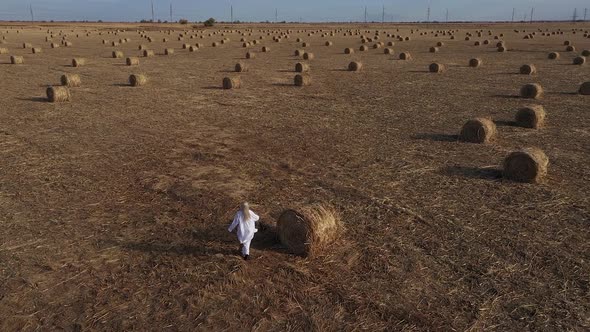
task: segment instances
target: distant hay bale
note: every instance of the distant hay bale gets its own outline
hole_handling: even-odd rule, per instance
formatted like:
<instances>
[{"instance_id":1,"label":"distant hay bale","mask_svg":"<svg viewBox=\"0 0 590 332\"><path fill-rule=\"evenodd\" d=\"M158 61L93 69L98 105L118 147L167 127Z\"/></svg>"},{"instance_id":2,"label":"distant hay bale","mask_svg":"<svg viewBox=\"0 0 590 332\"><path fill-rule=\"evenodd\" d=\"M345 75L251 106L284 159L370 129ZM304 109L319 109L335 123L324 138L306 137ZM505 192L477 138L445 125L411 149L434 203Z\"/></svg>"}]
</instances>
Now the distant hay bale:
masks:
<instances>
[{"instance_id":1,"label":"distant hay bale","mask_svg":"<svg viewBox=\"0 0 590 332\"><path fill-rule=\"evenodd\" d=\"M147 78L145 75L141 74L133 74L129 76L129 84L134 87L142 86L146 84L147 82Z\"/></svg>"},{"instance_id":2,"label":"distant hay bale","mask_svg":"<svg viewBox=\"0 0 590 332\"><path fill-rule=\"evenodd\" d=\"M352 54L354 53L354 49L352 48L345 48L344 53L347 54Z\"/></svg>"},{"instance_id":3,"label":"distant hay bale","mask_svg":"<svg viewBox=\"0 0 590 332\"><path fill-rule=\"evenodd\" d=\"M156 53L152 50L144 50L143 52L143 56L146 57L153 57L155 54Z\"/></svg>"},{"instance_id":4,"label":"distant hay bale","mask_svg":"<svg viewBox=\"0 0 590 332\"><path fill-rule=\"evenodd\" d=\"M8 53L8 49L6 48L0 48L0 54L6 54Z\"/></svg>"},{"instance_id":5,"label":"distant hay bale","mask_svg":"<svg viewBox=\"0 0 590 332\"><path fill-rule=\"evenodd\" d=\"M16 56L12 55L11 57L10 55L10 60L11 64L23 64L24 62L24 58L21 56Z\"/></svg>"},{"instance_id":6,"label":"distant hay bale","mask_svg":"<svg viewBox=\"0 0 590 332\"><path fill-rule=\"evenodd\" d=\"M294 78L294 85L297 86L301 87L302 86L306 86L311 85L311 78L309 75L301 74L297 74Z\"/></svg>"},{"instance_id":7,"label":"distant hay bale","mask_svg":"<svg viewBox=\"0 0 590 332\"><path fill-rule=\"evenodd\" d=\"M86 64L86 60L82 58L76 58L72 59L72 67L80 67L85 65Z\"/></svg>"},{"instance_id":8,"label":"distant hay bale","mask_svg":"<svg viewBox=\"0 0 590 332\"><path fill-rule=\"evenodd\" d=\"M126 58L126 65L129 66L135 66L139 65L139 58L135 57L130 57Z\"/></svg>"},{"instance_id":9,"label":"distant hay bale","mask_svg":"<svg viewBox=\"0 0 590 332\"><path fill-rule=\"evenodd\" d=\"M239 62L235 65L234 70L235 68L235 72L244 72L248 71L248 69L247 65L241 62Z\"/></svg>"},{"instance_id":10,"label":"distant hay bale","mask_svg":"<svg viewBox=\"0 0 590 332\"><path fill-rule=\"evenodd\" d=\"M188 50L190 51L188 52L196 52L199 48L193 45L189 46Z\"/></svg>"},{"instance_id":11,"label":"distant hay bale","mask_svg":"<svg viewBox=\"0 0 590 332\"><path fill-rule=\"evenodd\" d=\"M142 44L138 46L138 50L142 51L146 49L146 46Z\"/></svg>"},{"instance_id":12,"label":"distant hay bale","mask_svg":"<svg viewBox=\"0 0 590 332\"><path fill-rule=\"evenodd\" d=\"M507 51L506 47L502 46L499 46L497 49L498 52L502 53Z\"/></svg>"},{"instance_id":13,"label":"distant hay bale","mask_svg":"<svg viewBox=\"0 0 590 332\"><path fill-rule=\"evenodd\" d=\"M123 58L124 56L123 52L119 51L113 51L112 54L112 58Z\"/></svg>"},{"instance_id":14,"label":"distant hay bale","mask_svg":"<svg viewBox=\"0 0 590 332\"><path fill-rule=\"evenodd\" d=\"M241 88L241 79L238 77L229 78L231 77L225 77L222 82L222 88L225 89L236 89Z\"/></svg>"},{"instance_id":15,"label":"distant hay bale","mask_svg":"<svg viewBox=\"0 0 590 332\"><path fill-rule=\"evenodd\" d=\"M333 45L333 42L329 41L326 41L325 43L325 47L326 45L328 47Z\"/></svg>"},{"instance_id":16,"label":"distant hay bale","mask_svg":"<svg viewBox=\"0 0 590 332\"><path fill-rule=\"evenodd\" d=\"M582 95L590 95L590 81L582 83L578 92Z\"/></svg>"},{"instance_id":17,"label":"distant hay bale","mask_svg":"<svg viewBox=\"0 0 590 332\"><path fill-rule=\"evenodd\" d=\"M113 47L119 46L119 43L114 41L111 43L112 48Z\"/></svg>"},{"instance_id":18,"label":"distant hay bale","mask_svg":"<svg viewBox=\"0 0 590 332\"><path fill-rule=\"evenodd\" d=\"M313 60L315 57L316 56L312 53L307 52L303 54L303 59L306 60Z\"/></svg>"},{"instance_id":19,"label":"distant hay bale","mask_svg":"<svg viewBox=\"0 0 590 332\"><path fill-rule=\"evenodd\" d=\"M59 44L55 43L51 43L50 45L52 49L59 48Z\"/></svg>"},{"instance_id":20,"label":"distant hay bale","mask_svg":"<svg viewBox=\"0 0 590 332\"><path fill-rule=\"evenodd\" d=\"M479 41L475 41L474 46L480 46L481 44L481 42Z\"/></svg>"},{"instance_id":21,"label":"distant hay bale","mask_svg":"<svg viewBox=\"0 0 590 332\"><path fill-rule=\"evenodd\" d=\"M583 50L581 54L582 56L586 57L590 57L590 50Z\"/></svg>"},{"instance_id":22,"label":"distant hay bale","mask_svg":"<svg viewBox=\"0 0 590 332\"><path fill-rule=\"evenodd\" d=\"M32 49L32 53L35 54L37 54L42 53L42 49L41 48L33 47ZM0 54L2 54L1 51Z\"/></svg>"},{"instance_id":23,"label":"distant hay bale","mask_svg":"<svg viewBox=\"0 0 590 332\"><path fill-rule=\"evenodd\" d=\"M305 63L297 63L295 66L295 71L300 73L304 72L308 72L310 69L309 65Z\"/></svg>"},{"instance_id":24,"label":"distant hay bale","mask_svg":"<svg viewBox=\"0 0 590 332\"><path fill-rule=\"evenodd\" d=\"M361 52L364 52L368 50L368 47L365 45L361 45L359 49Z\"/></svg>"},{"instance_id":25,"label":"distant hay bale","mask_svg":"<svg viewBox=\"0 0 590 332\"><path fill-rule=\"evenodd\" d=\"M560 58L560 54L557 52L551 52L550 54L549 52L548 59L553 60L559 59Z\"/></svg>"},{"instance_id":26,"label":"distant hay bale","mask_svg":"<svg viewBox=\"0 0 590 332\"><path fill-rule=\"evenodd\" d=\"M381 48L381 44L377 43L373 45L374 50L375 49L377 49Z\"/></svg>"},{"instance_id":27,"label":"distant hay bale","mask_svg":"<svg viewBox=\"0 0 590 332\"><path fill-rule=\"evenodd\" d=\"M410 53L408 52L402 52L401 54L400 52L399 59L402 60L412 60L412 57Z\"/></svg>"},{"instance_id":28,"label":"distant hay bale","mask_svg":"<svg viewBox=\"0 0 590 332\"><path fill-rule=\"evenodd\" d=\"M262 48L262 52L266 53L269 52L270 52L270 47L265 46L263 47Z\"/></svg>"},{"instance_id":29,"label":"distant hay bale","mask_svg":"<svg viewBox=\"0 0 590 332\"><path fill-rule=\"evenodd\" d=\"M392 41L389 41L387 44L387 46L392 47L396 44Z\"/></svg>"},{"instance_id":30,"label":"distant hay bale","mask_svg":"<svg viewBox=\"0 0 590 332\"><path fill-rule=\"evenodd\" d=\"M566 49L567 52L574 52L576 50L575 46L571 45L569 46L567 46Z\"/></svg>"},{"instance_id":31,"label":"distant hay bale","mask_svg":"<svg viewBox=\"0 0 590 332\"><path fill-rule=\"evenodd\" d=\"M294 53L295 55L296 56L302 56L305 52L304 50L298 49L297 50L296 49Z\"/></svg>"},{"instance_id":32,"label":"distant hay bale","mask_svg":"<svg viewBox=\"0 0 590 332\"><path fill-rule=\"evenodd\" d=\"M564 44L562 45L567 46L571 45L571 42L568 40L564 41Z\"/></svg>"},{"instance_id":33,"label":"distant hay bale","mask_svg":"<svg viewBox=\"0 0 590 332\"><path fill-rule=\"evenodd\" d=\"M444 44L442 41L440 41L437 43L437 47L441 47L445 45Z\"/></svg>"},{"instance_id":34,"label":"distant hay bale","mask_svg":"<svg viewBox=\"0 0 590 332\"><path fill-rule=\"evenodd\" d=\"M251 52L247 52L246 55L246 59L251 59L255 58L255 53Z\"/></svg>"},{"instance_id":35,"label":"distant hay bale","mask_svg":"<svg viewBox=\"0 0 590 332\"><path fill-rule=\"evenodd\" d=\"M348 66L348 71L350 71L357 72L362 70L363 66L364 65L360 62L352 61L354 62L350 62Z\"/></svg>"},{"instance_id":36,"label":"distant hay bale","mask_svg":"<svg viewBox=\"0 0 590 332\"><path fill-rule=\"evenodd\" d=\"M429 51L431 52L429 53L436 53L440 50L439 49L438 47L431 47Z\"/></svg>"},{"instance_id":37,"label":"distant hay bale","mask_svg":"<svg viewBox=\"0 0 590 332\"><path fill-rule=\"evenodd\" d=\"M306 257L312 257L317 255L328 249L329 245L338 239L344 233L344 228L339 217L332 208L318 205L307 206L294 210L287 210L282 213L277 222L277 232L281 243L288 248L291 253Z\"/></svg>"},{"instance_id":38,"label":"distant hay bale","mask_svg":"<svg viewBox=\"0 0 590 332\"><path fill-rule=\"evenodd\" d=\"M540 99L544 93L543 89L541 85L537 83L531 83L523 86L520 91L520 96L524 98L533 99Z\"/></svg>"},{"instance_id":39,"label":"distant hay bale","mask_svg":"<svg viewBox=\"0 0 590 332\"><path fill-rule=\"evenodd\" d=\"M446 71L446 69L445 65L437 63L432 63L429 67L429 71L432 73L442 73Z\"/></svg>"},{"instance_id":40,"label":"distant hay bale","mask_svg":"<svg viewBox=\"0 0 590 332\"><path fill-rule=\"evenodd\" d=\"M32 44L28 43L23 43L23 49L31 48L32 46Z\"/></svg>"},{"instance_id":41,"label":"distant hay bale","mask_svg":"<svg viewBox=\"0 0 590 332\"><path fill-rule=\"evenodd\" d=\"M459 138L461 141L473 143L487 143L494 139L497 131L495 123L491 120L486 118L476 118L466 122L463 126L459 136Z\"/></svg>"},{"instance_id":42,"label":"distant hay bale","mask_svg":"<svg viewBox=\"0 0 590 332\"><path fill-rule=\"evenodd\" d=\"M529 183L538 183L546 176L549 160L545 153L541 150L537 148L528 148L510 153L505 159L503 165L503 176L508 179L513 181Z\"/></svg>"},{"instance_id":43,"label":"distant hay bale","mask_svg":"<svg viewBox=\"0 0 590 332\"><path fill-rule=\"evenodd\" d=\"M81 84L81 80L79 75L77 74L63 74L60 79L62 86L75 87L79 87Z\"/></svg>"},{"instance_id":44,"label":"distant hay bale","mask_svg":"<svg viewBox=\"0 0 590 332\"><path fill-rule=\"evenodd\" d=\"M390 48L384 48L384 54L389 55L393 54L394 52L394 50Z\"/></svg>"},{"instance_id":45,"label":"distant hay bale","mask_svg":"<svg viewBox=\"0 0 590 332\"><path fill-rule=\"evenodd\" d=\"M483 62L482 61L481 59L477 58L471 58L469 62L469 66L472 67L476 68L481 66Z\"/></svg>"},{"instance_id":46,"label":"distant hay bale","mask_svg":"<svg viewBox=\"0 0 590 332\"><path fill-rule=\"evenodd\" d=\"M536 67L532 64L525 64L520 67L520 74L525 75L532 75L537 73Z\"/></svg>"},{"instance_id":47,"label":"distant hay bale","mask_svg":"<svg viewBox=\"0 0 590 332\"><path fill-rule=\"evenodd\" d=\"M49 86L46 90L47 100L52 103L57 102L61 102L70 101L71 99L71 94L68 88L64 86Z\"/></svg>"},{"instance_id":48,"label":"distant hay bale","mask_svg":"<svg viewBox=\"0 0 590 332\"><path fill-rule=\"evenodd\" d=\"M301 47L305 47L304 48L309 46L309 43L305 42L304 41L301 45L303 46Z\"/></svg>"},{"instance_id":49,"label":"distant hay bale","mask_svg":"<svg viewBox=\"0 0 590 332\"><path fill-rule=\"evenodd\" d=\"M164 54L167 55L173 55L174 53L174 49L170 48L166 48L164 51Z\"/></svg>"},{"instance_id":50,"label":"distant hay bale","mask_svg":"<svg viewBox=\"0 0 590 332\"><path fill-rule=\"evenodd\" d=\"M64 44L65 47L69 47L73 46L73 43L69 41L65 41Z\"/></svg>"},{"instance_id":51,"label":"distant hay bale","mask_svg":"<svg viewBox=\"0 0 590 332\"><path fill-rule=\"evenodd\" d=\"M517 125L521 127L528 128L538 129L544 126L546 115L544 107L541 105L531 105L519 109L516 114L515 118Z\"/></svg>"},{"instance_id":52,"label":"distant hay bale","mask_svg":"<svg viewBox=\"0 0 590 332\"><path fill-rule=\"evenodd\" d=\"M586 62L586 57L580 56L573 58L573 64L576 65L584 65Z\"/></svg>"}]
</instances>

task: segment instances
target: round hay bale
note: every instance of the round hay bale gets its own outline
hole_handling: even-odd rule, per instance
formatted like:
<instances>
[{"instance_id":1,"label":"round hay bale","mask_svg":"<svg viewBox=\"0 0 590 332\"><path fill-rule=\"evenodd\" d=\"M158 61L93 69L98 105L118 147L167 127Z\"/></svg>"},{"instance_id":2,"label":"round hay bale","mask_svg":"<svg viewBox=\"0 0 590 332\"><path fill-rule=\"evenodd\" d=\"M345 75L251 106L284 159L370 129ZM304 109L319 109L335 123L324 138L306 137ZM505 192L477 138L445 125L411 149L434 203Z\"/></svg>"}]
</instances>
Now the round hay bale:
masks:
<instances>
[{"instance_id":1,"label":"round hay bale","mask_svg":"<svg viewBox=\"0 0 590 332\"><path fill-rule=\"evenodd\" d=\"M469 62L469 66L472 67L476 68L481 66L483 62L482 61L481 59L477 58L471 58Z\"/></svg>"},{"instance_id":2,"label":"round hay bale","mask_svg":"<svg viewBox=\"0 0 590 332\"><path fill-rule=\"evenodd\" d=\"M85 65L86 64L86 60L82 58L76 58L72 59L72 67L80 67Z\"/></svg>"},{"instance_id":3,"label":"round hay bale","mask_svg":"<svg viewBox=\"0 0 590 332\"><path fill-rule=\"evenodd\" d=\"M464 125L460 133L459 138L461 141L473 143L487 143L494 139L497 131L495 123L491 120L486 118L478 118L467 121Z\"/></svg>"},{"instance_id":4,"label":"round hay bale","mask_svg":"<svg viewBox=\"0 0 590 332\"><path fill-rule=\"evenodd\" d=\"M368 50L368 47L365 45L361 45L359 49L361 52L364 52Z\"/></svg>"},{"instance_id":5,"label":"round hay bale","mask_svg":"<svg viewBox=\"0 0 590 332\"><path fill-rule=\"evenodd\" d=\"M389 55L393 54L394 52L394 50L390 48L384 48L384 54Z\"/></svg>"},{"instance_id":6,"label":"round hay bale","mask_svg":"<svg viewBox=\"0 0 590 332\"><path fill-rule=\"evenodd\" d=\"M581 53L582 56L586 57L590 57L590 50L583 50Z\"/></svg>"},{"instance_id":7,"label":"round hay bale","mask_svg":"<svg viewBox=\"0 0 590 332\"><path fill-rule=\"evenodd\" d=\"M440 41L437 43L437 47L441 47L445 45L444 44L442 41Z\"/></svg>"},{"instance_id":8,"label":"round hay bale","mask_svg":"<svg viewBox=\"0 0 590 332\"><path fill-rule=\"evenodd\" d=\"M348 71L351 71L356 72L361 71L363 66L361 62L360 62L352 61L354 62L350 62L348 66Z\"/></svg>"},{"instance_id":9,"label":"round hay bale","mask_svg":"<svg viewBox=\"0 0 590 332\"><path fill-rule=\"evenodd\" d=\"M297 50L296 49L294 53L295 55L296 56L302 56L305 52L304 50L298 49Z\"/></svg>"},{"instance_id":10,"label":"round hay bale","mask_svg":"<svg viewBox=\"0 0 590 332\"><path fill-rule=\"evenodd\" d=\"M307 72L311 69L310 68L308 64L299 62L295 66L295 71L300 73Z\"/></svg>"},{"instance_id":11,"label":"round hay bale","mask_svg":"<svg viewBox=\"0 0 590 332\"><path fill-rule=\"evenodd\" d=\"M564 41L564 44L562 45L567 46L568 46L572 43L568 40Z\"/></svg>"},{"instance_id":12,"label":"round hay bale","mask_svg":"<svg viewBox=\"0 0 590 332\"><path fill-rule=\"evenodd\" d=\"M164 54L167 55L173 55L174 53L174 49L170 48L166 48L164 51Z\"/></svg>"},{"instance_id":13,"label":"round hay bale","mask_svg":"<svg viewBox=\"0 0 590 332\"><path fill-rule=\"evenodd\" d=\"M112 48L113 47L119 46L119 43L114 41L111 43Z\"/></svg>"},{"instance_id":14,"label":"round hay bale","mask_svg":"<svg viewBox=\"0 0 590 332\"><path fill-rule=\"evenodd\" d=\"M241 88L241 79L238 77L231 78L229 77L225 77L222 82L222 88L225 89L236 89Z\"/></svg>"},{"instance_id":15,"label":"round hay bale","mask_svg":"<svg viewBox=\"0 0 590 332\"><path fill-rule=\"evenodd\" d=\"M188 47L189 51L190 52L196 52L199 48L196 46L192 45Z\"/></svg>"},{"instance_id":16,"label":"round hay bale","mask_svg":"<svg viewBox=\"0 0 590 332\"><path fill-rule=\"evenodd\" d=\"M402 60L412 60L412 57L410 53L408 52L402 52L401 54L400 52L399 59Z\"/></svg>"},{"instance_id":17,"label":"round hay bale","mask_svg":"<svg viewBox=\"0 0 590 332\"><path fill-rule=\"evenodd\" d=\"M580 56L573 59L573 64L576 65L584 65L586 62L586 58L582 56Z\"/></svg>"},{"instance_id":18,"label":"round hay bale","mask_svg":"<svg viewBox=\"0 0 590 332\"><path fill-rule=\"evenodd\" d=\"M373 45L373 49L377 49L381 48L381 44L377 43Z\"/></svg>"},{"instance_id":19,"label":"round hay bale","mask_svg":"<svg viewBox=\"0 0 590 332\"><path fill-rule=\"evenodd\" d=\"M153 57L155 54L156 53L152 50L144 50L143 52L143 56L146 57Z\"/></svg>"},{"instance_id":20,"label":"round hay bale","mask_svg":"<svg viewBox=\"0 0 590 332\"><path fill-rule=\"evenodd\" d=\"M530 64L525 64L520 67L520 74L525 75L532 75L537 73L536 67L534 65Z\"/></svg>"},{"instance_id":21,"label":"round hay bale","mask_svg":"<svg viewBox=\"0 0 590 332\"><path fill-rule=\"evenodd\" d=\"M81 80L78 74L63 74L60 79L62 86L75 87L77 87L81 85Z\"/></svg>"},{"instance_id":22,"label":"round hay bale","mask_svg":"<svg viewBox=\"0 0 590 332\"><path fill-rule=\"evenodd\" d=\"M575 46L571 45L569 46L567 46L566 49L567 52L574 52L576 50Z\"/></svg>"},{"instance_id":23,"label":"round hay bale","mask_svg":"<svg viewBox=\"0 0 590 332\"><path fill-rule=\"evenodd\" d=\"M247 52L246 55L246 59L251 59L255 58L255 53L251 52Z\"/></svg>"},{"instance_id":24,"label":"round hay bale","mask_svg":"<svg viewBox=\"0 0 590 332\"><path fill-rule=\"evenodd\" d=\"M10 56L10 60L11 64L23 64L24 62L24 58L21 56L16 56L12 55L14 56Z\"/></svg>"},{"instance_id":25,"label":"round hay bale","mask_svg":"<svg viewBox=\"0 0 590 332\"><path fill-rule=\"evenodd\" d=\"M537 83L531 83L523 86L520 91L520 94L522 98L535 99L540 99L542 96L544 91L541 85Z\"/></svg>"},{"instance_id":26,"label":"round hay bale","mask_svg":"<svg viewBox=\"0 0 590 332\"><path fill-rule=\"evenodd\" d=\"M303 54L303 59L306 60L312 60L316 57L315 56L313 53L309 53L307 52Z\"/></svg>"},{"instance_id":27,"label":"round hay bale","mask_svg":"<svg viewBox=\"0 0 590 332\"><path fill-rule=\"evenodd\" d=\"M263 47L262 48L262 52L266 53L269 52L270 52L270 47L265 46Z\"/></svg>"},{"instance_id":28,"label":"round hay bale","mask_svg":"<svg viewBox=\"0 0 590 332\"><path fill-rule=\"evenodd\" d=\"M301 87L302 86L307 86L311 85L311 78L309 75L305 75L297 74L294 78L294 85L297 86Z\"/></svg>"},{"instance_id":29,"label":"round hay bale","mask_svg":"<svg viewBox=\"0 0 590 332\"><path fill-rule=\"evenodd\" d=\"M432 63L429 67L429 71L432 73L442 73L446 71L446 69L445 65L437 63Z\"/></svg>"},{"instance_id":30,"label":"round hay bale","mask_svg":"<svg viewBox=\"0 0 590 332\"><path fill-rule=\"evenodd\" d=\"M531 105L519 109L516 114L515 119L517 125L521 127L528 128L538 129L544 126L546 115L545 111L542 105Z\"/></svg>"},{"instance_id":31,"label":"round hay bale","mask_svg":"<svg viewBox=\"0 0 590 332\"><path fill-rule=\"evenodd\" d=\"M354 54L354 49L352 48L345 48L344 53L347 54Z\"/></svg>"},{"instance_id":32,"label":"round hay bale","mask_svg":"<svg viewBox=\"0 0 590 332\"><path fill-rule=\"evenodd\" d=\"M329 41L326 41L325 44L325 46L329 47L333 45L333 42Z\"/></svg>"},{"instance_id":33,"label":"round hay bale","mask_svg":"<svg viewBox=\"0 0 590 332\"><path fill-rule=\"evenodd\" d=\"M309 43L305 42L304 41L301 45L303 48L304 46L304 48L309 46Z\"/></svg>"},{"instance_id":34,"label":"round hay bale","mask_svg":"<svg viewBox=\"0 0 590 332\"><path fill-rule=\"evenodd\" d=\"M123 58L124 56L123 52L119 51L113 51L112 54L112 58Z\"/></svg>"},{"instance_id":35,"label":"round hay bale","mask_svg":"<svg viewBox=\"0 0 590 332\"><path fill-rule=\"evenodd\" d=\"M133 74L129 76L129 84L134 87L141 86L145 85L147 82L147 78L145 75L141 74Z\"/></svg>"},{"instance_id":36,"label":"round hay bale","mask_svg":"<svg viewBox=\"0 0 590 332\"><path fill-rule=\"evenodd\" d=\"M33 49L32 47L32 52L33 54L37 54L42 53L42 50L43 49L39 48L34 47Z\"/></svg>"},{"instance_id":37,"label":"round hay bale","mask_svg":"<svg viewBox=\"0 0 590 332\"><path fill-rule=\"evenodd\" d=\"M528 148L510 153L505 159L503 165L503 176L508 179L513 181L529 183L538 183L546 176L549 160L545 153L541 150L537 148Z\"/></svg>"},{"instance_id":38,"label":"round hay bale","mask_svg":"<svg viewBox=\"0 0 590 332\"><path fill-rule=\"evenodd\" d=\"M343 233L344 228L338 216L333 209L319 205L302 207L296 210L287 210L282 213L277 222L277 232L281 243L288 248L291 253L306 257L316 255L327 249L330 244L337 240L339 236Z\"/></svg>"},{"instance_id":39,"label":"round hay bale","mask_svg":"<svg viewBox=\"0 0 590 332\"><path fill-rule=\"evenodd\" d=\"M497 49L498 52L502 53L507 51L506 47L502 46L499 46Z\"/></svg>"},{"instance_id":40,"label":"round hay bale","mask_svg":"<svg viewBox=\"0 0 590 332\"><path fill-rule=\"evenodd\" d=\"M23 43L23 49L31 48L32 46L32 44L28 43Z\"/></svg>"},{"instance_id":41,"label":"round hay bale","mask_svg":"<svg viewBox=\"0 0 590 332\"><path fill-rule=\"evenodd\" d=\"M560 58L560 54L557 52L551 52L550 54L549 52L548 59L552 60L556 60Z\"/></svg>"},{"instance_id":42,"label":"round hay bale","mask_svg":"<svg viewBox=\"0 0 590 332\"><path fill-rule=\"evenodd\" d=\"M70 47L74 45L70 42L68 41L65 41L64 44L65 47Z\"/></svg>"},{"instance_id":43,"label":"round hay bale","mask_svg":"<svg viewBox=\"0 0 590 332\"><path fill-rule=\"evenodd\" d=\"M387 44L387 46L392 47L396 44L392 41L389 41Z\"/></svg>"},{"instance_id":44,"label":"round hay bale","mask_svg":"<svg viewBox=\"0 0 590 332\"><path fill-rule=\"evenodd\" d=\"M146 49L146 46L144 45L139 45L138 48L138 50L142 51Z\"/></svg>"},{"instance_id":45,"label":"round hay bale","mask_svg":"<svg viewBox=\"0 0 590 332\"><path fill-rule=\"evenodd\" d=\"M590 81L582 83L578 92L582 95L590 95Z\"/></svg>"},{"instance_id":46,"label":"round hay bale","mask_svg":"<svg viewBox=\"0 0 590 332\"><path fill-rule=\"evenodd\" d=\"M436 53L440 50L439 49L438 47L431 47L429 51L431 52L429 53Z\"/></svg>"},{"instance_id":47,"label":"round hay bale","mask_svg":"<svg viewBox=\"0 0 590 332\"><path fill-rule=\"evenodd\" d=\"M68 88L64 86L50 86L46 89L47 99L48 101L53 103L56 102L62 102L69 101L71 100L71 96L70 92Z\"/></svg>"},{"instance_id":48,"label":"round hay bale","mask_svg":"<svg viewBox=\"0 0 590 332\"><path fill-rule=\"evenodd\" d=\"M6 48L0 48L0 54L6 54L8 53L8 49Z\"/></svg>"},{"instance_id":49,"label":"round hay bale","mask_svg":"<svg viewBox=\"0 0 590 332\"><path fill-rule=\"evenodd\" d=\"M126 65L129 66L135 66L139 65L139 58L135 57L128 57L126 60Z\"/></svg>"},{"instance_id":50,"label":"round hay bale","mask_svg":"<svg viewBox=\"0 0 590 332\"><path fill-rule=\"evenodd\" d=\"M248 67L244 63L238 62L235 66L235 72L244 72L248 71Z\"/></svg>"}]
</instances>

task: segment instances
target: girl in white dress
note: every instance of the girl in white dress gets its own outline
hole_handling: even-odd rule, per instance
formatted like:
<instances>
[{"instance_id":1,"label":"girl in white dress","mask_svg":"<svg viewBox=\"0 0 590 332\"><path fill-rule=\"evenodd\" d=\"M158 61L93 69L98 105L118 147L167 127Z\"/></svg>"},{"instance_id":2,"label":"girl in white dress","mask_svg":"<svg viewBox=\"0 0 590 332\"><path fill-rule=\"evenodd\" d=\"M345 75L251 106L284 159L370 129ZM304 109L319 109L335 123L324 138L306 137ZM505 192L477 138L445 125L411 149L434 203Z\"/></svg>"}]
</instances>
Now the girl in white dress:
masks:
<instances>
[{"instance_id":1,"label":"girl in white dress","mask_svg":"<svg viewBox=\"0 0 590 332\"><path fill-rule=\"evenodd\" d=\"M243 258L248 261L249 255L249 251L250 245L255 233L258 231L255 227L255 222L259 220L259 216L257 214L250 210L248 202L245 202L241 204L240 210L236 214L231 225L229 226L228 231L231 232L237 227L237 236L242 246L241 250Z\"/></svg>"}]
</instances>

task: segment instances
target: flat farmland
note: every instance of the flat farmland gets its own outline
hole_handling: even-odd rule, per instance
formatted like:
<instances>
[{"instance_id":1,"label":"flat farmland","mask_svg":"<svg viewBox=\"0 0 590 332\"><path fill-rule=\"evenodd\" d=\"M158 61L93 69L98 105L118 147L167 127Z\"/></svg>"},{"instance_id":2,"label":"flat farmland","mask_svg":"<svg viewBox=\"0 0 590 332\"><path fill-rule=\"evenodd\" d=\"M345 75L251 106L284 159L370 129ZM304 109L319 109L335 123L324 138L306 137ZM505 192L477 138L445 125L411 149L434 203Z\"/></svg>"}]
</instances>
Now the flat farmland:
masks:
<instances>
[{"instance_id":1,"label":"flat farmland","mask_svg":"<svg viewBox=\"0 0 590 332\"><path fill-rule=\"evenodd\" d=\"M577 93L582 83L590 80L590 65L573 65L574 58L590 48L589 24L577 23L402 25L219 25L209 28L175 25L104 24L37 24L1 23L0 68L0 331L67 330L252 331L451 331L590 330L590 97ZM273 225L285 209L316 203L333 206L346 228L343 237L322 254L308 259L292 255L278 243ZM549 159L547 176L535 184L510 181L502 175L502 162L510 152L531 147L542 149ZM245 199L261 217L261 229L253 240L251 261L240 259L236 237L226 231L234 213ZM474 118L490 118L497 127L497 136L485 145L457 140L464 122ZM516 110L528 105L542 105L547 114L545 127L531 130L514 125ZM59 85L61 75L78 73L82 85L70 88L70 102L48 103L46 86ZM526 83L539 83L545 92L541 100L519 98L519 90ZM310 86L294 87L295 64L309 63ZM130 74L145 74L148 84L134 88L127 83ZM240 89L222 90L223 77L241 78ZM524 76L518 72L523 64L534 64L538 73ZM433 61L447 66L444 73L429 73ZM350 61L362 62L361 72L347 71ZM310 61L294 54L299 48L315 55ZM154 51L154 57L143 57L138 45ZM139 57L138 66L126 66L126 57ZM85 58L85 66L72 67L73 58ZM22 56L24 64L11 64L10 55ZM238 61L248 66L247 72L234 72ZM479 68L468 67L471 58L483 60ZM410 52L413 60L399 60L400 52ZM504 41L508 52L497 52L497 42ZM549 52L560 52L560 59L548 60ZM201 44L193 53L182 46ZM112 51L122 51L123 58L112 58ZM258 42L244 48L241 39ZM436 53L429 52L439 41L443 44ZM174 48L174 55L163 55L166 48ZM565 51L568 40L576 51ZM248 50L257 56L246 60ZM374 39L362 44L361 36ZM72 45L61 45L64 36ZM30 47L43 49L34 55Z\"/></svg>"}]
</instances>

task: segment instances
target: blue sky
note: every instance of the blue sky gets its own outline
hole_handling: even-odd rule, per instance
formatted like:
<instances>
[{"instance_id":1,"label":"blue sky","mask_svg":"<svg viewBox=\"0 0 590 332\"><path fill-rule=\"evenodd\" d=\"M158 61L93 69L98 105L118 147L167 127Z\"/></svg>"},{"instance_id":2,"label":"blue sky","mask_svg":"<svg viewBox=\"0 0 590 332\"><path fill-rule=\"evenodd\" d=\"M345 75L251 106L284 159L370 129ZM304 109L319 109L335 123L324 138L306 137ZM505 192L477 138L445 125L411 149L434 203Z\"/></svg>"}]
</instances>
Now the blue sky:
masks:
<instances>
[{"instance_id":1,"label":"blue sky","mask_svg":"<svg viewBox=\"0 0 590 332\"><path fill-rule=\"evenodd\" d=\"M169 20L169 5L173 4L173 19L187 18L192 21L201 21L210 17L220 20L230 20L230 5L234 7L234 19L245 21L274 21L276 8L279 20L316 22L325 21L364 21L364 7L367 5L369 20L381 21L383 4L385 5L386 21L413 21L426 19L426 9L430 3L432 20L443 20L448 7L450 20L510 20L515 7L517 20L530 13L531 7L535 7L535 19L558 20L571 19L574 9L577 8L580 19L584 16L584 7L589 8L588 15L590 19L590 0L425 0L404 1L400 0L320 0L275 1L267 0L225 0L209 1L187 0L153 0L156 13L156 19ZM134 21L151 18L151 0L0 0L0 20L30 20L29 3L33 8L36 20L79 20Z\"/></svg>"}]
</instances>

